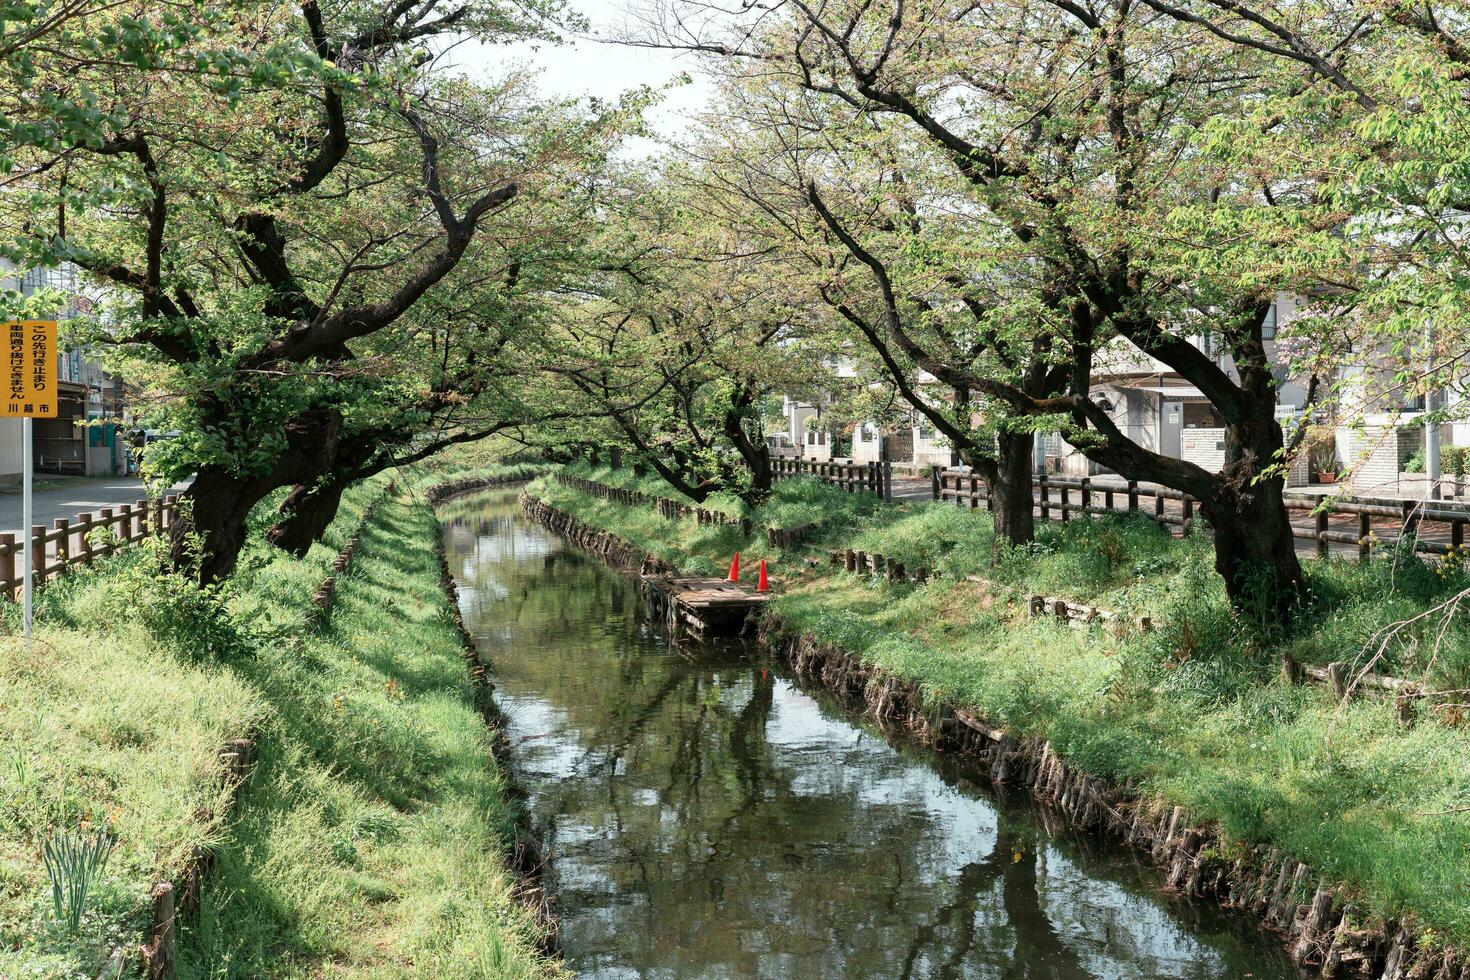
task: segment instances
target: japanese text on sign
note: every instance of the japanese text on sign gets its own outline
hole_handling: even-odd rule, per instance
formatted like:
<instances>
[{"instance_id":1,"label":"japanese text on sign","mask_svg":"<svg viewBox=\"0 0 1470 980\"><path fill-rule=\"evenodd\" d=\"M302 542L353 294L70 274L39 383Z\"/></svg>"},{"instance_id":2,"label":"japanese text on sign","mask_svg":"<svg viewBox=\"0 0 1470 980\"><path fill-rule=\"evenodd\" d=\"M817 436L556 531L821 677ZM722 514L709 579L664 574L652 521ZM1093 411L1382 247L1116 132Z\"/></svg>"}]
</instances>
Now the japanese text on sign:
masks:
<instances>
[{"instance_id":1,"label":"japanese text on sign","mask_svg":"<svg viewBox=\"0 0 1470 980\"><path fill-rule=\"evenodd\" d=\"M56 418L58 413L57 386L57 325L55 321L9 321L4 327L6 381L4 395L5 405L3 413L4 417L25 417Z\"/></svg>"}]
</instances>

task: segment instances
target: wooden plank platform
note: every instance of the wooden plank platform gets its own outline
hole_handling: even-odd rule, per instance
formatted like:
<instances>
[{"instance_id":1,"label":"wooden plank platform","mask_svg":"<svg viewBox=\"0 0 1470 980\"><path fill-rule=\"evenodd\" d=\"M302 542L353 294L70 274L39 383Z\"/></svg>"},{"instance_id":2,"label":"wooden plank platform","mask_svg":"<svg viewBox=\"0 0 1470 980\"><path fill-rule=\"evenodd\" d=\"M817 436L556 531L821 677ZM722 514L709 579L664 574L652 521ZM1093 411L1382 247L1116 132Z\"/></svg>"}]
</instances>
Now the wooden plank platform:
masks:
<instances>
[{"instance_id":1,"label":"wooden plank platform","mask_svg":"<svg viewBox=\"0 0 1470 980\"><path fill-rule=\"evenodd\" d=\"M719 632L739 632L744 626L750 613L768 601L770 593L756 593L753 588L742 583L731 583L721 578L683 577L644 574L641 579L651 592L657 606L663 607L671 626L682 625L702 636Z\"/></svg>"},{"instance_id":2,"label":"wooden plank platform","mask_svg":"<svg viewBox=\"0 0 1470 980\"><path fill-rule=\"evenodd\" d=\"M770 593L757 593L742 583L732 583L720 578L677 577L662 575L644 575L643 579L652 587L692 608L735 607L747 608L766 602Z\"/></svg>"}]
</instances>

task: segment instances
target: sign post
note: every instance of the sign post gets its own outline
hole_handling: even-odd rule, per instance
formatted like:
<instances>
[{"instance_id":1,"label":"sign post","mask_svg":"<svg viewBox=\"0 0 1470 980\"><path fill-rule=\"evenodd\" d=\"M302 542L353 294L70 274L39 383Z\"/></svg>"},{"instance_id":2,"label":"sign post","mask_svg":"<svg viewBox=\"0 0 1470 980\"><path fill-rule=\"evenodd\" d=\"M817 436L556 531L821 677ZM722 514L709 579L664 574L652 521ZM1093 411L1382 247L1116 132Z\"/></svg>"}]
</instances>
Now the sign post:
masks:
<instances>
[{"instance_id":1,"label":"sign post","mask_svg":"<svg viewBox=\"0 0 1470 980\"><path fill-rule=\"evenodd\" d=\"M22 468L23 610L23 636L28 643L31 635L35 560L33 526L33 418L57 418L59 412L57 389L57 321L9 321L4 324L5 363L5 381L3 418L20 418L22 439Z\"/></svg>"}]
</instances>

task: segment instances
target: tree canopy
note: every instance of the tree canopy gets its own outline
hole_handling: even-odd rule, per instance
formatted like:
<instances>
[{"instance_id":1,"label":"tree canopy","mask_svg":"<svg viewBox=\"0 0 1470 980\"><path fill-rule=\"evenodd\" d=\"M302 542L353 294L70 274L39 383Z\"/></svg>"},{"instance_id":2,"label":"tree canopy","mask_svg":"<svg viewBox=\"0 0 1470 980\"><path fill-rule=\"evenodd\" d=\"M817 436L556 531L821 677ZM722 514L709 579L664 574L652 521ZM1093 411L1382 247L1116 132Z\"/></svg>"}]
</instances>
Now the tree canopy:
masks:
<instances>
[{"instance_id":1,"label":"tree canopy","mask_svg":"<svg viewBox=\"0 0 1470 980\"><path fill-rule=\"evenodd\" d=\"M988 482L1005 542L1030 541L1034 436L1056 432L1101 468L1196 496L1215 537L1218 569L1237 604L1285 623L1304 592L1281 491L1308 430L1405 393L1457 391L1463 386L1466 39L1463 3L1256 3L1233 0L1007 0L982 5L797 1L733 8L668 0L645 11L649 29L626 42L695 51L719 83L714 106L655 155L627 153L649 93L586 101L546 99L524 73L474 81L440 69L434 52L457 40L554 39L575 17L554 0L155 4L60 0L13 5L0 14L0 141L6 257L18 266L75 264L106 297L105 314L71 327L133 385L150 424L181 433L148 460L160 476L194 475L193 517L179 535L203 535L202 579L229 574L250 508L286 487L275 541L298 551L320 534L348 483L451 443L502 431L549 451L620 445L694 500L725 489L758 503L770 489L771 408L782 394L865 402L864 412L914 411ZM1213 471L1138 437L1098 387L1138 369L1173 373L1201 393L1224 424L1224 465ZM1290 381L1307 395L1279 418L1277 392ZM1293 297L1303 313L1275 329L1279 297Z\"/></svg>"}]
</instances>

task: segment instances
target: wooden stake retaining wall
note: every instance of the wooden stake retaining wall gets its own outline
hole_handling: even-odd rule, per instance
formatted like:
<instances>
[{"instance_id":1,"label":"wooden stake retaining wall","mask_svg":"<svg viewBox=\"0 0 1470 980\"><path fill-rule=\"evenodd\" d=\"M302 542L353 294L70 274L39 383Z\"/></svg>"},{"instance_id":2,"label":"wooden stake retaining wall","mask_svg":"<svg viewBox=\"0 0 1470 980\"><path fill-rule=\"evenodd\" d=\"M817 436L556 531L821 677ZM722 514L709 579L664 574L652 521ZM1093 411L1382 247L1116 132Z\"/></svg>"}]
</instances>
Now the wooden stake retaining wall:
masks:
<instances>
[{"instance_id":1,"label":"wooden stake retaining wall","mask_svg":"<svg viewBox=\"0 0 1470 980\"><path fill-rule=\"evenodd\" d=\"M554 507L523 491L520 500L522 509L530 518L571 541L613 567L627 569L635 568L645 574L673 574L676 570L672 564L654 556L610 531L598 528Z\"/></svg>"},{"instance_id":2,"label":"wooden stake retaining wall","mask_svg":"<svg viewBox=\"0 0 1470 980\"><path fill-rule=\"evenodd\" d=\"M517 825L508 864L516 878L514 898L530 912L540 928L539 949L545 956L555 955L559 949L559 924L553 912L544 882L546 862L529 808L524 805L529 796L521 786L509 777L512 772L511 747L507 734L508 721L494 698L495 686L465 623L459 606L457 585L449 566L442 525L436 537L436 553L440 568L440 581L448 600L453 622L460 639L461 656L465 661L475 703L492 735L491 751L496 764L507 777L507 788L517 803ZM494 484L468 485L467 481L454 481L460 488L436 493L447 484L432 488L425 494L429 499L441 501L455 495Z\"/></svg>"},{"instance_id":3,"label":"wooden stake retaining wall","mask_svg":"<svg viewBox=\"0 0 1470 980\"><path fill-rule=\"evenodd\" d=\"M1153 618L1146 615L1131 619L1113 611L1059 597L1032 595L1026 601L1031 618L1051 617L1064 625L1083 628L1100 623L1110 627L1119 636L1128 625L1146 633L1153 628ZM912 581L921 584L939 576L936 571L923 568L908 570L904 563L878 553L870 553L857 549L842 549L828 552L831 565L853 573L883 575L888 582ZM964 580L998 590L1005 588L977 575L967 575Z\"/></svg>"},{"instance_id":4,"label":"wooden stake retaining wall","mask_svg":"<svg viewBox=\"0 0 1470 980\"><path fill-rule=\"evenodd\" d=\"M138 951L144 976L152 980L171 980L177 973L178 916L198 914L204 880L217 864L217 854L197 844L176 881L159 881L150 891L152 917L148 942ZM253 769L254 737L252 733L244 737L230 740L219 753L225 783L229 790L226 808L231 811L237 804L243 785ZM103 976L121 975L130 956L121 948L113 951Z\"/></svg>"},{"instance_id":5,"label":"wooden stake retaining wall","mask_svg":"<svg viewBox=\"0 0 1470 980\"><path fill-rule=\"evenodd\" d=\"M916 684L891 675L811 637L786 630L777 616L766 614L759 640L801 678L820 685L851 704L860 704L880 723L903 730L935 750L968 754L983 762L994 782L1026 787L1035 797L1059 812L1075 830L1111 834L1151 860L1158 868L1168 890L1249 912L1282 937L1295 963L1329 977L1386 980L1470 980L1470 957L1420 940L1422 934L1409 922L1374 922L1353 904L1345 889L1274 847L1239 845L1223 840L1214 826L1190 823L1181 808L1139 796L1128 782L1120 787L1076 769L1041 738L1017 738L990 724L972 710L925 702Z\"/></svg>"},{"instance_id":6,"label":"wooden stake retaining wall","mask_svg":"<svg viewBox=\"0 0 1470 980\"><path fill-rule=\"evenodd\" d=\"M1078 770L1042 739L1015 736L988 723L973 709L926 702L915 682L899 678L810 636L786 629L777 615L767 612L761 622L758 641L802 679L819 685L851 705L858 705L881 724L902 730L934 750L968 754L983 762L995 783L1023 786L1079 831L1110 834L1156 864L1168 890L1248 912L1281 936L1295 963L1327 977L1372 980L1470 980L1470 955L1440 948L1410 922L1370 920L1353 902L1347 889L1273 847L1230 843L1211 825L1190 823L1182 808L1140 796L1130 782L1119 786ZM523 493L521 503L526 514L558 532L550 517L596 545L594 553L617 568L644 567L657 560L608 530L594 528Z\"/></svg>"},{"instance_id":7,"label":"wooden stake retaining wall","mask_svg":"<svg viewBox=\"0 0 1470 980\"><path fill-rule=\"evenodd\" d=\"M325 579L312 596L313 609L308 624L311 629L318 629L324 625L329 615L338 580L348 569L359 545L361 538L378 506L395 491L395 483L390 481L378 495L366 507L354 530L332 563L332 574Z\"/></svg>"},{"instance_id":8,"label":"wooden stake retaining wall","mask_svg":"<svg viewBox=\"0 0 1470 980\"><path fill-rule=\"evenodd\" d=\"M497 487L514 485L527 482L530 477L522 476L498 477L479 477L471 476L438 484L425 491L425 496L430 506L435 506L452 497Z\"/></svg>"},{"instance_id":9,"label":"wooden stake retaining wall","mask_svg":"<svg viewBox=\"0 0 1470 980\"><path fill-rule=\"evenodd\" d=\"M738 526L743 534L749 534L753 528L749 519L734 517L721 511L685 504L674 499L608 485L597 481L558 472L554 478L564 485L596 497L632 507L651 506L659 516L672 520L693 516L701 526Z\"/></svg>"}]
</instances>

